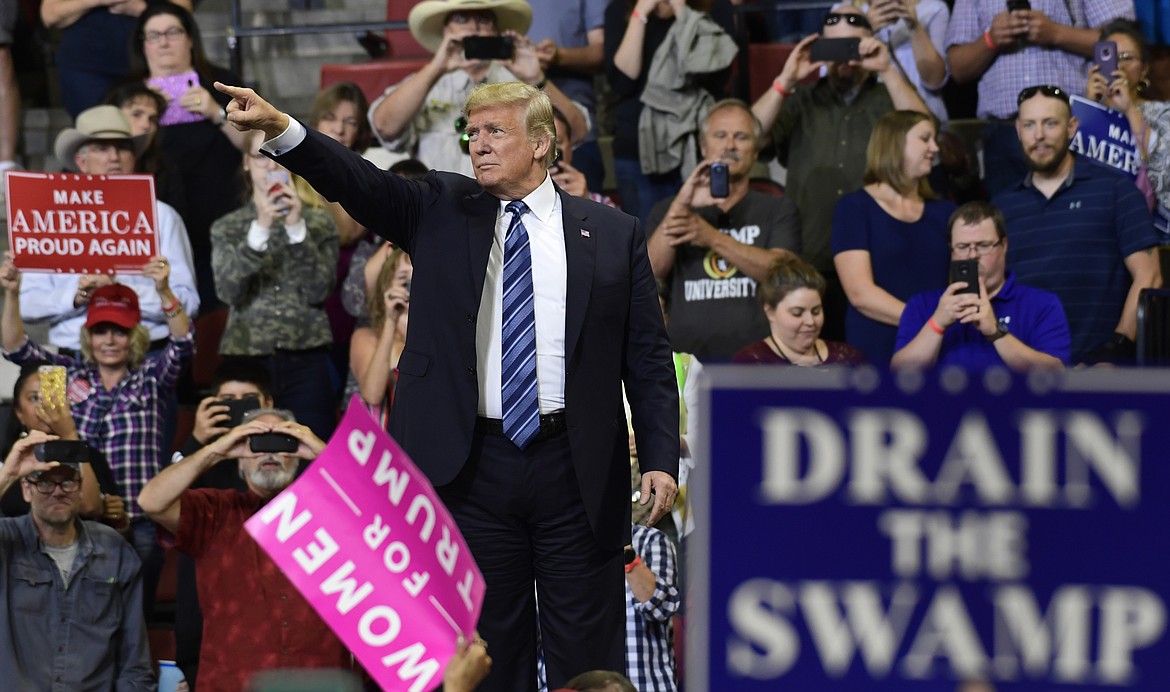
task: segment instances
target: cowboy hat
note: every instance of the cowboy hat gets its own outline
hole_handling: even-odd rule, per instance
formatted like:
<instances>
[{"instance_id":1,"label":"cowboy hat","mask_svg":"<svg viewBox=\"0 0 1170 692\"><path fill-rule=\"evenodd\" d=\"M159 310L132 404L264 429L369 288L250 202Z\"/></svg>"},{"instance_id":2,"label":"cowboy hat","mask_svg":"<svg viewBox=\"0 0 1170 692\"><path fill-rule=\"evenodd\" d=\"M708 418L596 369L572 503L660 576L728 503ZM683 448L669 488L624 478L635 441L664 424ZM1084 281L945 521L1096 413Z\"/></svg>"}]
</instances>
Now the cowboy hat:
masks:
<instances>
[{"instance_id":1,"label":"cowboy hat","mask_svg":"<svg viewBox=\"0 0 1170 692\"><path fill-rule=\"evenodd\" d=\"M415 40L433 54L441 45L447 16L452 12L486 10L490 11L495 15L497 29L501 32L512 30L522 35L526 34L532 22L532 9L526 0L423 0L411 9L408 19L410 31Z\"/></svg>"},{"instance_id":2,"label":"cowboy hat","mask_svg":"<svg viewBox=\"0 0 1170 692\"><path fill-rule=\"evenodd\" d=\"M110 105L102 105L93 107L81 112L76 118L76 127L63 130L58 136L55 143L55 153L58 160L68 170L76 170L75 153L86 143L97 140L129 140L134 146L136 155L141 155L147 144L147 135L134 136L129 121L118 107Z\"/></svg>"}]
</instances>

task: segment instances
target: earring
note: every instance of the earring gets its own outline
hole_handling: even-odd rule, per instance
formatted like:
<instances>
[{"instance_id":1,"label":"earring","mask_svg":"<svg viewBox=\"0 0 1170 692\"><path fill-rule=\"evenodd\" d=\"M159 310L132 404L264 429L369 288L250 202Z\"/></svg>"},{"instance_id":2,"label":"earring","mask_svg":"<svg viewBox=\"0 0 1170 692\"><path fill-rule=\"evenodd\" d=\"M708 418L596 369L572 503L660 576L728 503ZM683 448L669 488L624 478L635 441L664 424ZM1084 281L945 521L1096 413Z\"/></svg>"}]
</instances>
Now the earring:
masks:
<instances>
[{"instance_id":1,"label":"earring","mask_svg":"<svg viewBox=\"0 0 1170 692\"><path fill-rule=\"evenodd\" d=\"M1143 76L1136 86L1136 90L1139 95L1145 95L1151 85L1151 82L1148 76Z\"/></svg>"}]
</instances>

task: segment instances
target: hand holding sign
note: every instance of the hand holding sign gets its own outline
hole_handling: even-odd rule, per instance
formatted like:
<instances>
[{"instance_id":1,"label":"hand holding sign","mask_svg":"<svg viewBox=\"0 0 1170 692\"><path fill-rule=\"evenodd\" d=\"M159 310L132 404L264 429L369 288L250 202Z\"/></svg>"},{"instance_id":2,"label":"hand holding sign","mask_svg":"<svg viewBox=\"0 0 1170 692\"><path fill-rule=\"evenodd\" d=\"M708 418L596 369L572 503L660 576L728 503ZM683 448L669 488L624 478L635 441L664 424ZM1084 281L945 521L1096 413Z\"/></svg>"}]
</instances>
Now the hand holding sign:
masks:
<instances>
[{"instance_id":1,"label":"hand holding sign","mask_svg":"<svg viewBox=\"0 0 1170 692\"><path fill-rule=\"evenodd\" d=\"M11 252L5 252L5 261L0 267L0 286L10 295L19 295L20 283L20 272L15 266Z\"/></svg>"}]
</instances>

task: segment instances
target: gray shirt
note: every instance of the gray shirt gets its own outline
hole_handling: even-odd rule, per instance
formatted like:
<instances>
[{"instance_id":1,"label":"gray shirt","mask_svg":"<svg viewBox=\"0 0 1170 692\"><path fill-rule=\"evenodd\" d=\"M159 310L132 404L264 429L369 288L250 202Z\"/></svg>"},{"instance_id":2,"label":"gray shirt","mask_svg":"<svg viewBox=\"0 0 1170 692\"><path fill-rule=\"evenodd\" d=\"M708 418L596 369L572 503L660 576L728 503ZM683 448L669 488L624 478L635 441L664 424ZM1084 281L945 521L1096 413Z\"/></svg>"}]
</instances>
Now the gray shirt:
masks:
<instances>
[{"instance_id":1,"label":"gray shirt","mask_svg":"<svg viewBox=\"0 0 1170 692\"><path fill-rule=\"evenodd\" d=\"M141 562L130 545L110 527L86 521L78 521L78 550L67 587L53 561L45 552L30 514L22 517L0 519L0 628L0 665L4 688L25 691L50 690L55 692L157 690L157 683L151 666L142 606Z\"/></svg>"}]
</instances>

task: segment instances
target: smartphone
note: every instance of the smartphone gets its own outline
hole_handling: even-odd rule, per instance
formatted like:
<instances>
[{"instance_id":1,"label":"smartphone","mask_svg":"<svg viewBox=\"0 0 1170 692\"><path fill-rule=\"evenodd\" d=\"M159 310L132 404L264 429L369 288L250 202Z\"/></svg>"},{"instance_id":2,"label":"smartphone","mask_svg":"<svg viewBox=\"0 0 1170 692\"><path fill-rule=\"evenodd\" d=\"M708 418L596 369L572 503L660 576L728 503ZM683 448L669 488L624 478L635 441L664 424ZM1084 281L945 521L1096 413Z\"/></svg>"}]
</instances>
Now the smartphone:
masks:
<instances>
[{"instance_id":1,"label":"smartphone","mask_svg":"<svg viewBox=\"0 0 1170 692\"><path fill-rule=\"evenodd\" d=\"M206 119L202 114L191 112L179 104L180 97L188 91L191 87L199 84L198 74L194 70L179 74L147 79L147 84L165 94L168 100L167 110L159 117L159 125L164 126L202 121Z\"/></svg>"},{"instance_id":2,"label":"smartphone","mask_svg":"<svg viewBox=\"0 0 1170 692\"><path fill-rule=\"evenodd\" d=\"M1118 54L1116 41L1099 41L1094 45L1093 54L1093 62L1098 68L1099 73L1109 82L1113 82L1113 75L1118 69Z\"/></svg>"},{"instance_id":3,"label":"smartphone","mask_svg":"<svg viewBox=\"0 0 1170 692\"><path fill-rule=\"evenodd\" d=\"M859 48L860 38L855 37L847 38L819 38L810 45L809 59L814 62L845 62L861 60Z\"/></svg>"},{"instance_id":4,"label":"smartphone","mask_svg":"<svg viewBox=\"0 0 1170 692\"><path fill-rule=\"evenodd\" d=\"M89 447L86 442L79 440L54 440L35 445L34 450L35 458L39 461L56 461L62 464L80 468L81 463L89 463Z\"/></svg>"},{"instance_id":5,"label":"smartphone","mask_svg":"<svg viewBox=\"0 0 1170 692\"><path fill-rule=\"evenodd\" d=\"M710 193L713 198L726 198L730 196L729 183L729 169L727 164L722 162L716 162L711 164L709 169L710 183Z\"/></svg>"},{"instance_id":6,"label":"smartphone","mask_svg":"<svg viewBox=\"0 0 1170 692\"><path fill-rule=\"evenodd\" d=\"M62 402L66 400L65 396L67 380L66 368L63 366L43 365L38 368L40 397L42 401L51 401Z\"/></svg>"},{"instance_id":7,"label":"smartphone","mask_svg":"<svg viewBox=\"0 0 1170 692\"><path fill-rule=\"evenodd\" d=\"M473 35L464 37L462 41L465 58L469 60L512 60L514 53L513 39L509 36L483 36Z\"/></svg>"},{"instance_id":8,"label":"smartphone","mask_svg":"<svg viewBox=\"0 0 1170 692\"><path fill-rule=\"evenodd\" d=\"M266 178L266 184L268 187L268 195L271 197L279 193L282 186L291 186L291 179L287 171L281 170L272 170L267 173ZM291 202L277 205L277 211L280 215L284 215L288 213ZM287 199L288 195L281 195Z\"/></svg>"},{"instance_id":9,"label":"smartphone","mask_svg":"<svg viewBox=\"0 0 1170 692\"><path fill-rule=\"evenodd\" d=\"M1029 0L1006 0L1006 8L1008 12L1031 10L1031 5Z\"/></svg>"},{"instance_id":10,"label":"smartphone","mask_svg":"<svg viewBox=\"0 0 1170 692\"><path fill-rule=\"evenodd\" d=\"M289 453L294 452L298 449L299 441L292 436L280 433L261 433L249 436L249 449L255 453Z\"/></svg>"},{"instance_id":11,"label":"smartphone","mask_svg":"<svg viewBox=\"0 0 1170 692\"><path fill-rule=\"evenodd\" d=\"M950 283L966 282L966 287L956 291L956 294L964 294L968 293L975 294L979 294L978 271L978 259L966 259L964 260L952 260L950 268Z\"/></svg>"},{"instance_id":12,"label":"smartphone","mask_svg":"<svg viewBox=\"0 0 1170 692\"><path fill-rule=\"evenodd\" d=\"M228 427L235 427L242 424L244 414L252 410L260 408L259 398L253 394L239 399L233 398L223 398L216 401L217 405L225 406L228 408L229 420L227 424Z\"/></svg>"}]
</instances>

